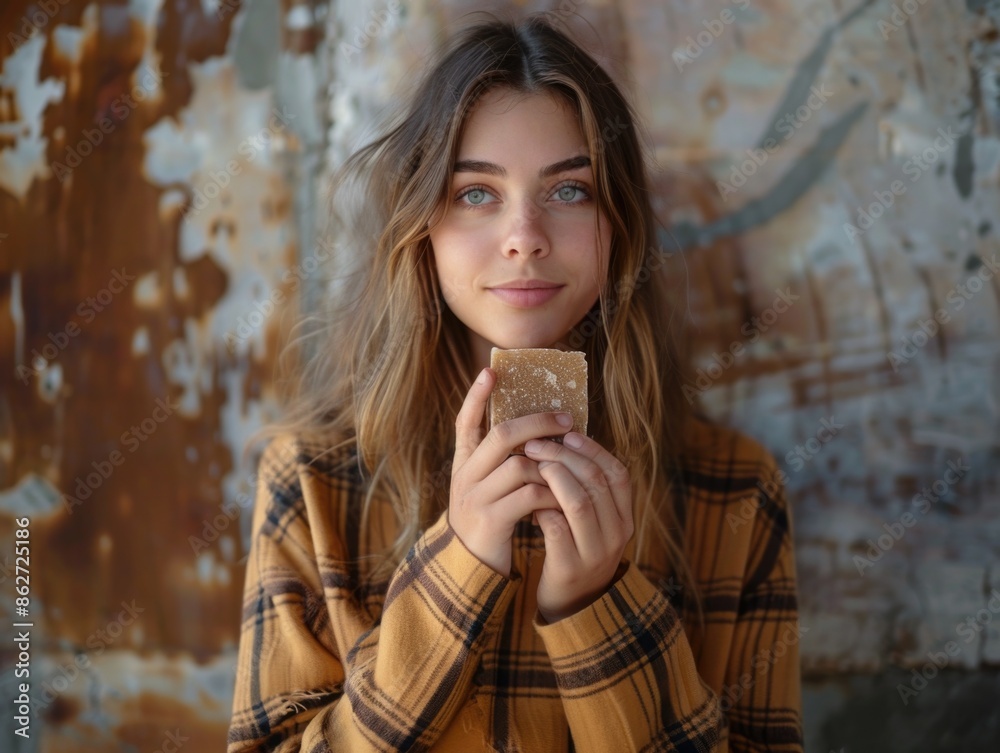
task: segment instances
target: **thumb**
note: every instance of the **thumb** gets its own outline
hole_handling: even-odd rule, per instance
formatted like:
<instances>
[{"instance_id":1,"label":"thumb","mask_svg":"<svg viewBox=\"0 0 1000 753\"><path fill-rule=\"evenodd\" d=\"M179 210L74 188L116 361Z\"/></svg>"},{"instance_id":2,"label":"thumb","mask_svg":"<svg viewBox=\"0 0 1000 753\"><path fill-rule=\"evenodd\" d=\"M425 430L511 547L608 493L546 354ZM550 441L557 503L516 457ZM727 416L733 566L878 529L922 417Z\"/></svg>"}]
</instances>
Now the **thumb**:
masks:
<instances>
[{"instance_id":1,"label":"thumb","mask_svg":"<svg viewBox=\"0 0 1000 753\"><path fill-rule=\"evenodd\" d=\"M468 392L456 420L456 449L454 463L456 467L461 467L482 441L484 434L482 426L487 407L494 383L494 375L491 369L485 368L479 375L477 379Z\"/></svg>"}]
</instances>

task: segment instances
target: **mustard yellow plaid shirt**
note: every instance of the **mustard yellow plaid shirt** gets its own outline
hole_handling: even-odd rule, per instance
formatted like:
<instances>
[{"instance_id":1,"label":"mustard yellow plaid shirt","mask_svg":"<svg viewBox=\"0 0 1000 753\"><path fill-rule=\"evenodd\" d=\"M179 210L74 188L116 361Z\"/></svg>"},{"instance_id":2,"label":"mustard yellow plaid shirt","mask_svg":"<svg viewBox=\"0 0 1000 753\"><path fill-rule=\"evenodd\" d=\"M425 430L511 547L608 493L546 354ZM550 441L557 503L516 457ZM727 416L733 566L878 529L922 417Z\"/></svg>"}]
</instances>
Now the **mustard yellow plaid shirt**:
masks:
<instances>
[{"instance_id":1,"label":"mustard yellow plaid shirt","mask_svg":"<svg viewBox=\"0 0 1000 753\"><path fill-rule=\"evenodd\" d=\"M364 531L358 526L362 486L358 470L288 436L273 440L262 454L244 593L241 638L228 752L268 751L328 753L376 751L495 751L616 753L620 751L802 751L797 606L791 522L774 460L763 447L742 434L691 419L683 465L683 508L687 521L686 550L704 602L704 628L693 614L682 617L682 590L659 561L635 562L627 549L616 581L602 598L580 612L551 625L537 624L535 594L545 550L540 532L525 519L515 532L513 573L507 579L477 560L458 539L442 515L422 536L389 580L365 587L366 556L393 539L392 515L384 504Z\"/></svg>"}]
</instances>

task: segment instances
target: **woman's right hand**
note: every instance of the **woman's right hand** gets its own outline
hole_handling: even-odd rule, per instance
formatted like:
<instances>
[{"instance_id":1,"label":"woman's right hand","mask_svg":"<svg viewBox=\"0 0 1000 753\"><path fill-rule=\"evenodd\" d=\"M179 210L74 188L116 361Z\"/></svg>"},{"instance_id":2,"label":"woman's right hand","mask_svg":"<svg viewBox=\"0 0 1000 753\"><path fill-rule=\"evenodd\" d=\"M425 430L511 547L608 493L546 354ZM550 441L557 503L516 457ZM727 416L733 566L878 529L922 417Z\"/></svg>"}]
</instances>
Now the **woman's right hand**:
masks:
<instances>
[{"instance_id":1,"label":"woman's right hand","mask_svg":"<svg viewBox=\"0 0 1000 753\"><path fill-rule=\"evenodd\" d=\"M482 562L505 577L509 577L512 558L512 537L517 521L539 509L560 509L559 504L539 472L536 461L524 456L510 454L514 448L530 439L565 435L570 431L573 422L571 414L551 412L531 414L507 421L493 427L484 437L482 427L489 396L495 384L495 373L487 367L468 393L456 420L456 446L452 469L448 514L449 523L467 549ZM557 420L560 416L568 418L565 426Z\"/></svg>"}]
</instances>

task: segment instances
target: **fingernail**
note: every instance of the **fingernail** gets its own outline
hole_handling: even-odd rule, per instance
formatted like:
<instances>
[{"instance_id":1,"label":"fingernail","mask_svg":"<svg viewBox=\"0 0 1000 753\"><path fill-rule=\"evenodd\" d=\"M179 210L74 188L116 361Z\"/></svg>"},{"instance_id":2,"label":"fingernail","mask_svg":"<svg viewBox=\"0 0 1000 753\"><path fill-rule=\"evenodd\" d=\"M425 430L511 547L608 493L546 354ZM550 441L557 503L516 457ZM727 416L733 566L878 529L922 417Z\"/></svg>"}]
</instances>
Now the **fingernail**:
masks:
<instances>
[{"instance_id":1,"label":"fingernail","mask_svg":"<svg viewBox=\"0 0 1000 753\"><path fill-rule=\"evenodd\" d=\"M525 451L533 453L541 451L543 447L541 441L537 440L529 440L525 445Z\"/></svg>"},{"instance_id":2,"label":"fingernail","mask_svg":"<svg viewBox=\"0 0 1000 753\"><path fill-rule=\"evenodd\" d=\"M581 448L584 443L583 437L579 434L574 432L570 432L564 436L563 440L564 444L572 448L577 449Z\"/></svg>"},{"instance_id":3,"label":"fingernail","mask_svg":"<svg viewBox=\"0 0 1000 753\"><path fill-rule=\"evenodd\" d=\"M556 421L562 426L567 427L571 427L573 424L573 418L571 414L567 413L558 413L556 416Z\"/></svg>"},{"instance_id":4,"label":"fingernail","mask_svg":"<svg viewBox=\"0 0 1000 753\"><path fill-rule=\"evenodd\" d=\"M487 377L487 372L484 368L480 373L480 374L477 380L477 384L485 384Z\"/></svg>"}]
</instances>

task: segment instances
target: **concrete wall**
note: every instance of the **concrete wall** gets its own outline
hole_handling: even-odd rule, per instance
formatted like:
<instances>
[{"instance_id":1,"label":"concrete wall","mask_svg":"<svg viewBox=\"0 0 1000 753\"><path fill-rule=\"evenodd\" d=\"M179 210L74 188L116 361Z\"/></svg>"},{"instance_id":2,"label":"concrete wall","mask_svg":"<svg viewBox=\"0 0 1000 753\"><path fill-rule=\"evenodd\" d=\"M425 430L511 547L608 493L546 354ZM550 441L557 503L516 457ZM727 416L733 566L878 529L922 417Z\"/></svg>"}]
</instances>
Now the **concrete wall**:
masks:
<instances>
[{"instance_id":1,"label":"concrete wall","mask_svg":"<svg viewBox=\"0 0 1000 753\"><path fill-rule=\"evenodd\" d=\"M468 10L515 8L514 4L447 2L179 4L136 0L129 4L9 2L0 11L0 361L0 564L0 623L14 621L14 520L31 518L32 687L40 717L26 751L165 749L178 734L188 751L221 749L228 715L252 475L237 455L247 434L274 415L273 360L300 305L321 293L325 248L315 242L321 181L366 131L398 85ZM645 118L670 268L688 291L691 347L700 375L687 391L712 415L764 440L784 469L795 517L801 600L808 751L983 750L1000 735L1000 493L1000 269L1000 4L983 0L616 2L516 3L517 12L548 10L614 70ZM16 655L8 641L0 650L2 696L13 698ZM4 713L0 736L11 741L11 716Z\"/></svg>"}]
</instances>

